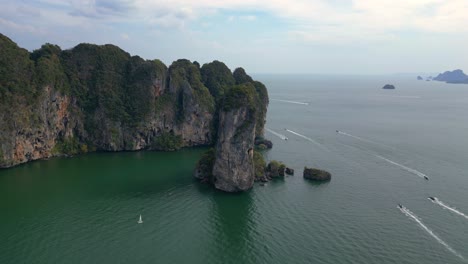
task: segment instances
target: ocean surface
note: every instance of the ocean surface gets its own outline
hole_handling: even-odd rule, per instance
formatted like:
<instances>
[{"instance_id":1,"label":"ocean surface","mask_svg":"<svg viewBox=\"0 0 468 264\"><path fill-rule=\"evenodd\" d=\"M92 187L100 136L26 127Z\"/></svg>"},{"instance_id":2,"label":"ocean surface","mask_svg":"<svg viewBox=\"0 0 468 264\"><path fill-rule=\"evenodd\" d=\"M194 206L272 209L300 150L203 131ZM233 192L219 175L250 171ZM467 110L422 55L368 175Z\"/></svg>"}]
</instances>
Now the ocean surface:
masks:
<instances>
[{"instance_id":1,"label":"ocean surface","mask_svg":"<svg viewBox=\"0 0 468 264\"><path fill-rule=\"evenodd\" d=\"M268 111L266 137L273 141L274 149L264 152L265 158L280 160L296 170L296 174L241 194L225 194L198 183L192 177L193 168L204 149L187 149L177 152L98 153L72 158L58 158L26 164L12 169L0 170L0 264L37 263L342 263L402 263L415 264L468 263L468 85L453 85L437 82L416 81L416 77L388 76L317 76L259 75L255 77L267 85L271 99ZM303 180L302 173L304 166L322 168L332 173L332 181L319 184ZM386 83L395 84L396 90L381 90ZM136 223L141 213L144 223ZM427 197L438 197L433 202Z\"/></svg>"}]
</instances>

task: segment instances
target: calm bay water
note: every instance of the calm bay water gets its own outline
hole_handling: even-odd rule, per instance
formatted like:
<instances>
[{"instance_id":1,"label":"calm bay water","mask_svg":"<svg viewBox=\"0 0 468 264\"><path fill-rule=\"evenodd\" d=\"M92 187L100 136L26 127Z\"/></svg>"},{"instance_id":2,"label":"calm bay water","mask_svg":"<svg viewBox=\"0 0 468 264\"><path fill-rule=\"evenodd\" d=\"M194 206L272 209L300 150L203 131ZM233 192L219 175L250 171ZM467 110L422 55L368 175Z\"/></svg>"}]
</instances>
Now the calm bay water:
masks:
<instances>
[{"instance_id":1,"label":"calm bay water","mask_svg":"<svg viewBox=\"0 0 468 264\"><path fill-rule=\"evenodd\" d=\"M275 148L265 153L266 158L281 160L296 170L296 175L255 188L244 194L223 194L192 180L192 169L204 149L193 149L170 153L145 152L133 153L100 153L68 159L60 158L35 162L0 172L0 263L356 263L467 263L463 258L468 258L468 219L429 201L426 197L433 196L462 213L468 214L468 85L452 85L395 77L271 76L256 76L268 86L271 99L266 127L289 138L285 141L268 131L265 135L273 141ZM303 166L312 166L328 170L334 175L331 183L319 184L304 181L301 174ZM398 210L398 202L408 208L420 223ZM388 81L398 88L393 91L379 89ZM144 224L136 224L140 213L143 217ZM429 176L429 182L421 178L422 174Z\"/></svg>"}]
</instances>

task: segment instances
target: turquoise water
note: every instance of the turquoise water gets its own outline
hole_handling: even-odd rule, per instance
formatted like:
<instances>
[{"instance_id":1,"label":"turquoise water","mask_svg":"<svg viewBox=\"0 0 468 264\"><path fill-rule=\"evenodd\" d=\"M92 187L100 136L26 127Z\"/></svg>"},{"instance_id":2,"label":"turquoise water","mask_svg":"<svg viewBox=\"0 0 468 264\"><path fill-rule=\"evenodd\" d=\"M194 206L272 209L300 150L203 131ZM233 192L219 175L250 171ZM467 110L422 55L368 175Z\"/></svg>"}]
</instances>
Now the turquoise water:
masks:
<instances>
[{"instance_id":1,"label":"turquoise water","mask_svg":"<svg viewBox=\"0 0 468 264\"><path fill-rule=\"evenodd\" d=\"M188 149L173 153L144 152L134 153L101 153L67 159L61 158L35 162L0 172L0 263L407 263L467 263L463 258L468 258L468 219L426 199L431 195L461 213L468 214L468 85L452 85L394 77L266 76L255 76L268 86L271 99L266 127L289 138L286 142L268 131L265 135L273 141L275 148L265 153L266 158L281 160L296 170L296 175L255 188L250 192L232 195L217 192L192 180L192 169L204 149ZM316 184L303 180L301 175L303 166L313 166L330 171L334 178L328 183ZM398 203L404 205L420 223L396 208ZM386 83L393 83L398 88L393 91L379 89ZM144 224L136 224L141 213ZM422 174L429 176L429 181L422 179Z\"/></svg>"}]
</instances>

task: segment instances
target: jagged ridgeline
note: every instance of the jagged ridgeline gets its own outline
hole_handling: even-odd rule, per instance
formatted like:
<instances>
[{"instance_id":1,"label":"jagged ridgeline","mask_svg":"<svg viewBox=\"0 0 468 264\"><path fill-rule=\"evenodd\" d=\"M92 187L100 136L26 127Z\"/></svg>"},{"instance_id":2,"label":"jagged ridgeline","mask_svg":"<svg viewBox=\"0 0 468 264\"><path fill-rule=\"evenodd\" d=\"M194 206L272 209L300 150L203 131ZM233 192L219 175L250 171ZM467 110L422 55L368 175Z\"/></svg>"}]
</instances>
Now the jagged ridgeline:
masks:
<instances>
[{"instance_id":1,"label":"jagged ridgeline","mask_svg":"<svg viewBox=\"0 0 468 264\"><path fill-rule=\"evenodd\" d=\"M169 68L158 60L145 60L137 56L133 56L113 45L80 44L69 50L62 50L57 45L46 44L31 53L19 47L7 37L0 34L0 167L8 167L33 160L62 155L72 155L94 151L155 150L175 150L183 147L213 145L218 134L218 115L223 105L223 97L238 84L248 84L254 93L256 134L262 135L268 101L265 85L254 81L240 68L232 72L224 63L217 61L200 66L197 62L182 59L174 62Z\"/></svg>"}]
</instances>

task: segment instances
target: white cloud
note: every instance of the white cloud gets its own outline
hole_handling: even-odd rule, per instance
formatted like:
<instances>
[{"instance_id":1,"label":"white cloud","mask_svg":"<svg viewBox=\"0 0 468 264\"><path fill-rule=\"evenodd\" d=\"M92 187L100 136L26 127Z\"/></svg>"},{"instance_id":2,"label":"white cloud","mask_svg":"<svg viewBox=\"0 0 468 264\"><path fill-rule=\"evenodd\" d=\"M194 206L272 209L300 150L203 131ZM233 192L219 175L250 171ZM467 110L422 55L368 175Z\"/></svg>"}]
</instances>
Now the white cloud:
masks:
<instances>
[{"instance_id":1,"label":"white cloud","mask_svg":"<svg viewBox=\"0 0 468 264\"><path fill-rule=\"evenodd\" d=\"M37 35L46 33L45 32L45 31L39 28L29 25L20 24L15 22L4 19L0 17L0 28L7 28L12 30L21 32L26 33L35 34Z\"/></svg>"},{"instance_id":2,"label":"white cloud","mask_svg":"<svg viewBox=\"0 0 468 264\"><path fill-rule=\"evenodd\" d=\"M125 40L129 40L130 38L128 34L124 33L122 33L121 36L121 38Z\"/></svg>"},{"instance_id":3,"label":"white cloud","mask_svg":"<svg viewBox=\"0 0 468 264\"><path fill-rule=\"evenodd\" d=\"M66 0L62 1L54 0L35 0L37 1L60 7L68 10L69 15L85 17L89 19L104 18L111 21L140 21L155 26L181 28L190 22L218 11L259 11L294 22L294 24L301 25L302 29L307 28L328 27L331 23L337 27L336 32L365 31L387 32L397 30L417 30L431 32L468 32L468 14L468 0L354 0L345 4L336 1L318 0L199 0L136 0L132 2L128 0ZM248 15L244 16L229 17L228 22L237 19L251 21L256 20L257 16ZM18 4L21 8L25 9L25 4Z\"/></svg>"},{"instance_id":4,"label":"white cloud","mask_svg":"<svg viewBox=\"0 0 468 264\"><path fill-rule=\"evenodd\" d=\"M261 11L291 22L291 34L302 35L304 39L322 42L342 41L355 41L361 39L367 39L384 40L393 39L396 31L405 31L463 33L468 33L468 0L355 0L346 5L324 0L221 0L217 1L207 0L171 0L136 0L134 4L135 10L151 24L166 27L182 27L187 23L221 10L231 10L247 12ZM228 21L241 20L253 21L258 17L251 15L246 16L231 16L227 18ZM160 10L164 10L164 15L156 16Z\"/></svg>"}]
</instances>

